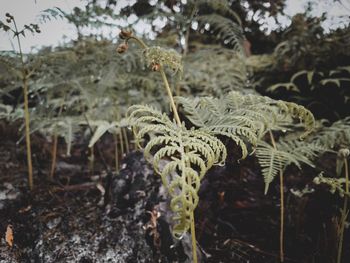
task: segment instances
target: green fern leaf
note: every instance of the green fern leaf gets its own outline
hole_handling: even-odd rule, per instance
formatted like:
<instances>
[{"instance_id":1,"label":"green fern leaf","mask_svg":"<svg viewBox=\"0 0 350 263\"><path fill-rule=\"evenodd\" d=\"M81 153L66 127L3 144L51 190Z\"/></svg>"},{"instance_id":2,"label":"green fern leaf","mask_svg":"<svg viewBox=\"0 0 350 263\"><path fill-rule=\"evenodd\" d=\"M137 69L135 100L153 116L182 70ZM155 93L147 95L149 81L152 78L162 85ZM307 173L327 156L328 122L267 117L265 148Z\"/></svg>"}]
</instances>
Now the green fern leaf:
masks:
<instances>
[{"instance_id":1,"label":"green fern leaf","mask_svg":"<svg viewBox=\"0 0 350 263\"><path fill-rule=\"evenodd\" d=\"M191 130L186 129L183 124L180 128L165 115L150 106L134 105L129 108L129 114L130 122L139 129L136 134L138 141L147 134L152 135L144 150L145 158L152 163L155 170L161 177L163 183L171 197L170 207L174 213L174 223L173 232L176 237L180 237L190 228L190 215L196 207L198 202L198 192L200 185L200 181L208 170L215 164L223 164L226 158L226 149L222 142L213 136L203 131L191 129Z\"/></svg>"}]
</instances>

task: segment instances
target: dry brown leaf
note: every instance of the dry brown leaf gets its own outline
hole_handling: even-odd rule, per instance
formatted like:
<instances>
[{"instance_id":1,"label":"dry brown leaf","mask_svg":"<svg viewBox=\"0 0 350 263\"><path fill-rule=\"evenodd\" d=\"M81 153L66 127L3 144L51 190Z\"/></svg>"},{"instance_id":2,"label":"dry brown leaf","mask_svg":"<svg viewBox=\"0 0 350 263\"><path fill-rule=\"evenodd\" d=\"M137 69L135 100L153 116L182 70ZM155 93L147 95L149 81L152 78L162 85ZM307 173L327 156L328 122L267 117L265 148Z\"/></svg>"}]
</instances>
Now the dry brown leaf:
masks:
<instances>
[{"instance_id":1,"label":"dry brown leaf","mask_svg":"<svg viewBox=\"0 0 350 263\"><path fill-rule=\"evenodd\" d=\"M12 225L8 225L6 230L5 239L8 245L11 247L13 246L14 237L13 236L13 232Z\"/></svg>"}]
</instances>

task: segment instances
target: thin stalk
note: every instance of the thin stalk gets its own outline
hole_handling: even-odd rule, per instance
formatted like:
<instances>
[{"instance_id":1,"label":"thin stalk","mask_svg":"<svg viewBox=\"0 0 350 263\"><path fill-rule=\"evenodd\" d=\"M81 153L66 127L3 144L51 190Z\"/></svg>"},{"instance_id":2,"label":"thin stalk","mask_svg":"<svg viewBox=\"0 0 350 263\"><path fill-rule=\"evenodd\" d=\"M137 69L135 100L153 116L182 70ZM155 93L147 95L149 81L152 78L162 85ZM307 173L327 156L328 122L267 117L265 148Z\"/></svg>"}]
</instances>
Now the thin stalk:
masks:
<instances>
[{"instance_id":1,"label":"thin stalk","mask_svg":"<svg viewBox=\"0 0 350 263\"><path fill-rule=\"evenodd\" d=\"M184 44L182 56L182 59L184 59L188 52L189 43L189 39L191 28L192 22L197 10L195 3L194 5L190 15L188 24L186 30L184 38L185 41ZM181 96L181 91L179 83L178 85L177 83L175 92L176 96Z\"/></svg>"},{"instance_id":2,"label":"thin stalk","mask_svg":"<svg viewBox=\"0 0 350 263\"><path fill-rule=\"evenodd\" d=\"M129 143L127 133L125 128L123 128L125 129L121 128L122 134L124 138L126 153L127 155L130 151L129 146Z\"/></svg>"},{"instance_id":3,"label":"thin stalk","mask_svg":"<svg viewBox=\"0 0 350 263\"><path fill-rule=\"evenodd\" d=\"M175 119L179 127L181 127L181 123L177 109L175 104L171 90L166 76L164 71L163 68L160 68L160 72L166 89L170 103L174 116Z\"/></svg>"},{"instance_id":4,"label":"thin stalk","mask_svg":"<svg viewBox=\"0 0 350 263\"><path fill-rule=\"evenodd\" d=\"M116 135L114 135L115 147L115 168L117 172L119 169L119 155L118 144L118 140Z\"/></svg>"},{"instance_id":5,"label":"thin stalk","mask_svg":"<svg viewBox=\"0 0 350 263\"><path fill-rule=\"evenodd\" d=\"M193 263L197 263L198 262L197 253L196 234L195 233L195 226L194 211L191 211L190 216L190 229L191 235L192 251ZM188 161L182 160L182 170L184 170L188 163ZM191 177L187 177L186 180L188 185L192 185L192 182ZM192 195L188 195L190 196L186 197L191 204L193 201ZM183 154L188 151L187 146L184 150Z\"/></svg>"},{"instance_id":6,"label":"thin stalk","mask_svg":"<svg viewBox=\"0 0 350 263\"><path fill-rule=\"evenodd\" d=\"M281 168L279 175L280 179L280 242L280 262L284 262L284 189L283 176L283 172ZM277 148L275 140L273 135L271 131L269 131L271 142L275 150L277 150Z\"/></svg>"},{"instance_id":7,"label":"thin stalk","mask_svg":"<svg viewBox=\"0 0 350 263\"><path fill-rule=\"evenodd\" d=\"M94 147L93 145L90 149L89 165L91 176L95 175L94 174L94 158L95 160L94 155Z\"/></svg>"},{"instance_id":8,"label":"thin stalk","mask_svg":"<svg viewBox=\"0 0 350 263\"><path fill-rule=\"evenodd\" d=\"M19 36L19 32L16 23L15 19L13 18L12 20L14 24L15 30L16 39L17 39L20 56L22 67L22 75L23 89L24 103L25 125L25 130L26 146L27 154L28 176L28 182L30 190L32 190L34 185L33 182L33 174L32 161L31 150L30 129L30 119L28 103L28 82L26 69L23 57L23 53L22 51L21 44Z\"/></svg>"},{"instance_id":9,"label":"thin stalk","mask_svg":"<svg viewBox=\"0 0 350 263\"><path fill-rule=\"evenodd\" d=\"M192 21L196 13L197 9L196 5L194 5L190 15L189 23L186 30L185 37L185 41L183 53L183 57L187 55L188 51L189 43L189 38L191 29Z\"/></svg>"},{"instance_id":10,"label":"thin stalk","mask_svg":"<svg viewBox=\"0 0 350 263\"><path fill-rule=\"evenodd\" d=\"M194 213L193 210L190 214L191 226L190 224L191 237L192 245L192 249L193 263L197 263L198 262L197 255L196 235L195 232L195 224Z\"/></svg>"},{"instance_id":11,"label":"thin stalk","mask_svg":"<svg viewBox=\"0 0 350 263\"><path fill-rule=\"evenodd\" d=\"M124 142L121 130L118 134L120 142L121 155L122 159L124 156L124 152L125 154L124 149Z\"/></svg>"},{"instance_id":12,"label":"thin stalk","mask_svg":"<svg viewBox=\"0 0 350 263\"><path fill-rule=\"evenodd\" d=\"M54 173L56 166L57 151L58 137L56 133L55 133L53 137L52 154L52 159L50 173L49 178L52 180L54 176Z\"/></svg>"},{"instance_id":13,"label":"thin stalk","mask_svg":"<svg viewBox=\"0 0 350 263\"><path fill-rule=\"evenodd\" d=\"M345 157L344 163L345 171L345 184L346 190L345 188L346 193L344 197L344 202L341 217L339 243L338 248L337 263L341 263L342 251L343 244L344 234L345 225L348 213L348 208L349 188L349 171L347 158Z\"/></svg>"},{"instance_id":14,"label":"thin stalk","mask_svg":"<svg viewBox=\"0 0 350 263\"><path fill-rule=\"evenodd\" d=\"M281 169L280 171L280 206L281 204L280 211L280 261L283 262L284 262L284 190L283 173Z\"/></svg>"},{"instance_id":15,"label":"thin stalk","mask_svg":"<svg viewBox=\"0 0 350 263\"><path fill-rule=\"evenodd\" d=\"M140 39L136 37L132 36L131 36L125 41L127 42L131 39L135 40L139 45L141 45L142 48L145 49L149 47Z\"/></svg>"},{"instance_id":16,"label":"thin stalk","mask_svg":"<svg viewBox=\"0 0 350 263\"><path fill-rule=\"evenodd\" d=\"M51 180L53 179L56 166L57 152L58 136L56 132L55 133L53 137L53 142L52 155L52 159L50 173L49 177ZM63 109L64 99L59 109L58 115L56 116L60 116L62 112Z\"/></svg>"}]
</instances>

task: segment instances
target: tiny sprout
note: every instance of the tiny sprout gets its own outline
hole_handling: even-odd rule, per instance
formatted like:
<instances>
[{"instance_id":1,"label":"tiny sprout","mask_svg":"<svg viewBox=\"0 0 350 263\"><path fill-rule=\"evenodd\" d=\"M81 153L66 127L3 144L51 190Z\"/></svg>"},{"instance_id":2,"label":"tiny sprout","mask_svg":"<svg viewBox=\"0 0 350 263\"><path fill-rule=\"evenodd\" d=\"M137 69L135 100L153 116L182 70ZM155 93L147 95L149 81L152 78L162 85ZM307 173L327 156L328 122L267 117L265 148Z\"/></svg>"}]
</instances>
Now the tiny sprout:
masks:
<instances>
[{"instance_id":1,"label":"tiny sprout","mask_svg":"<svg viewBox=\"0 0 350 263\"><path fill-rule=\"evenodd\" d=\"M11 23L12 20L9 18L7 18L6 21L7 23Z\"/></svg>"},{"instance_id":2,"label":"tiny sprout","mask_svg":"<svg viewBox=\"0 0 350 263\"><path fill-rule=\"evenodd\" d=\"M128 47L129 46L125 43L123 43L118 46L116 51L120 54L121 54L127 51Z\"/></svg>"},{"instance_id":3,"label":"tiny sprout","mask_svg":"<svg viewBox=\"0 0 350 263\"><path fill-rule=\"evenodd\" d=\"M131 37L132 36L132 32L130 31L125 30L121 30L121 32L119 34L120 39L126 39Z\"/></svg>"},{"instance_id":4,"label":"tiny sprout","mask_svg":"<svg viewBox=\"0 0 350 263\"><path fill-rule=\"evenodd\" d=\"M8 13L6 13L5 16L11 19L14 17Z\"/></svg>"}]
</instances>

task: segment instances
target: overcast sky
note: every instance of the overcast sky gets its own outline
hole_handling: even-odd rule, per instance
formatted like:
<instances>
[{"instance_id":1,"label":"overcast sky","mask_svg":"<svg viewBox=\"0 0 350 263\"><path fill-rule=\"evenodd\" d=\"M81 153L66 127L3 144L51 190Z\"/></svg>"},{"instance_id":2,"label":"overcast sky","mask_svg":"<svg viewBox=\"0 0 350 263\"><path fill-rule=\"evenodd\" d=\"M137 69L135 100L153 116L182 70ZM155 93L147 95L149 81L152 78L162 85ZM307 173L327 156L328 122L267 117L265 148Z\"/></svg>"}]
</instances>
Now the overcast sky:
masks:
<instances>
[{"instance_id":1,"label":"overcast sky","mask_svg":"<svg viewBox=\"0 0 350 263\"><path fill-rule=\"evenodd\" d=\"M6 11L15 17L19 27L29 23L36 22L37 18L41 11L49 8L58 7L69 13L75 6L83 7L81 1L77 0L0 0L0 20L4 21ZM42 33L33 35L27 34L26 38L22 39L23 48L25 52L29 52L34 47L57 45L72 38L76 38L75 28L62 19L53 20L40 25ZM333 18L325 23L325 27L335 27L342 21L346 21L344 18L340 19L336 17L346 16L349 17L350 13L350 0L342 0L341 3L327 0L319 0L313 10L313 14L318 16L327 11L329 15ZM304 12L307 0L287 0L287 6L285 10L286 14L290 17L297 13ZM0 50L12 50L12 43L15 43L10 35L6 33L0 32ZM106 28L103 30L106 35L116 34L118 29L114 28ZM138 30L140 33L149 31L149 25L138 25ZM287 17L278 19L286 26L291 22ZM124 5L135 1L122 0L118 1L118 5ZM267 27L272 28L275 26L273 18L267 22Z\"/></svg>"}]
</instances>

